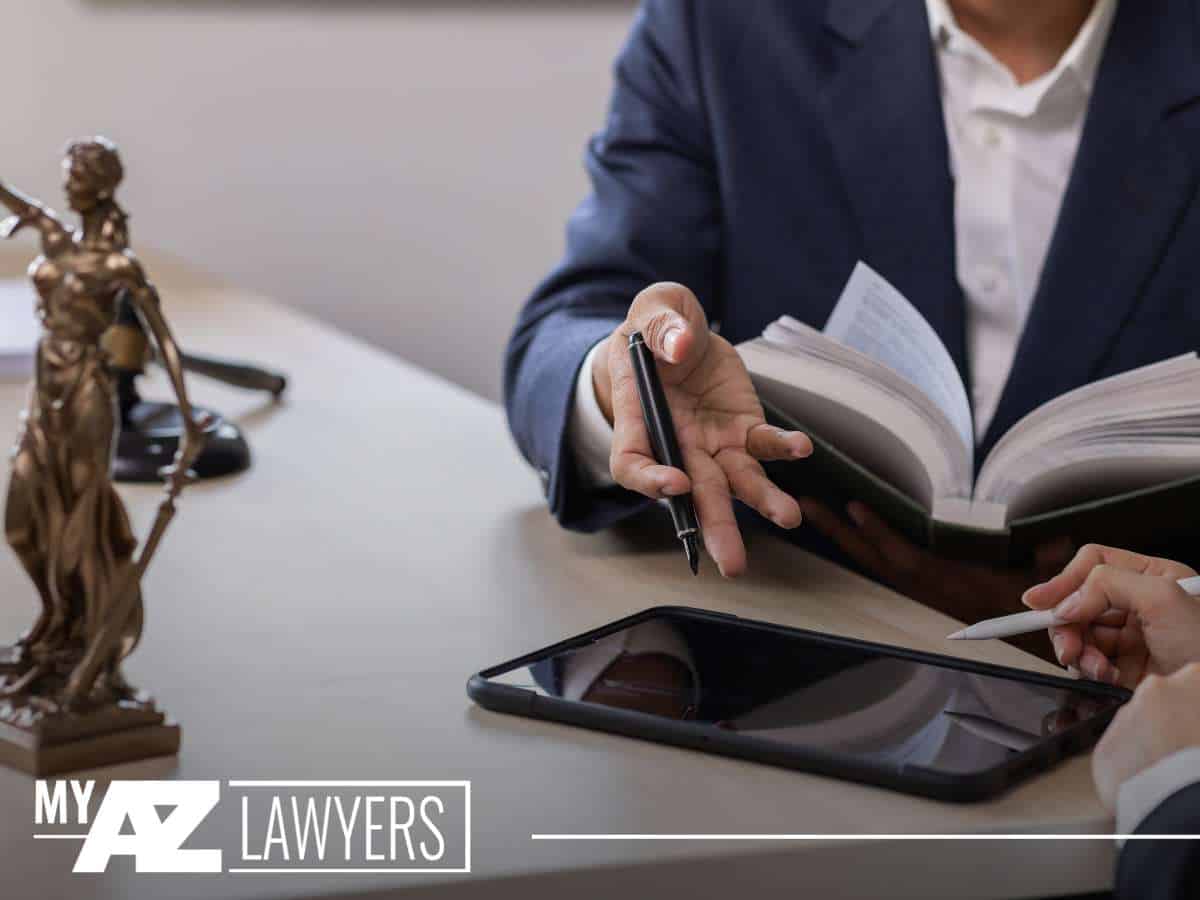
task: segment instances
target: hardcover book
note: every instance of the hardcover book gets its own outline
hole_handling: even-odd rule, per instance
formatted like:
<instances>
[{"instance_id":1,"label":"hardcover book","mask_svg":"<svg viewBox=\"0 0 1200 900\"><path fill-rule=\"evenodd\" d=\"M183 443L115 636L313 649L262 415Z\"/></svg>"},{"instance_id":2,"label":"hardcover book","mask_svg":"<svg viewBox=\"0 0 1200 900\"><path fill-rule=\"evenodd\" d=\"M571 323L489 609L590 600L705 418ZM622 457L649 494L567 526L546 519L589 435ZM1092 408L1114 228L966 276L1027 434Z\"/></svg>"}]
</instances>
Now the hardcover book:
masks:
<instances>
[{"instance_id":1,"label":"hardcover book","mask_svg":"<svg viewBox=\"0 0 1200 900\"><path fill-rule=\"evenodd\" d=\"M1100 542L1136 548L1200 530L1200 359L1189 353L1091 383L1046 402L1014 425L983 460L975 459L975 429L967 390L951 356L920 312L882 277L860 261L822 332L786 316L772 323L761 336L738 347L772 421L809 432L817 451L805 462L770 464L771 474L786 491L840 505L852 499L867 503L913 542L950 556L1014 562L1025 559L1041 542L1066 536L1078 543Z\"/></svg>"}]
</instances>

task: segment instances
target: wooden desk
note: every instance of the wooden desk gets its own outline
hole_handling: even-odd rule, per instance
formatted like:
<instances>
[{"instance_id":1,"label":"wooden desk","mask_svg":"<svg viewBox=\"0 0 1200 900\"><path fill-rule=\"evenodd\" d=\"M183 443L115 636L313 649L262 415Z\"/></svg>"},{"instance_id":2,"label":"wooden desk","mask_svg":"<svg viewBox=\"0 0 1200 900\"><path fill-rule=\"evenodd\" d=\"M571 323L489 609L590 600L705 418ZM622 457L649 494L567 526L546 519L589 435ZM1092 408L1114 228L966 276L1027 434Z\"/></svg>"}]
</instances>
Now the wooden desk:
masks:
<instances>
[{"instance_id":1,"label":"wooden desk","mask_svg":"<svg viewBox=\"0 0 1200 900\"><path fill-rule=\"evenodd\" d=\"M193 395L241 422L252 441L256 465L247 475L190 489L146 581L146 638L127 668L185 727L179 759L114 767L103 778L272 779L469 779L473 782L474 870L470 876L138 876L124 859L103 876L71 876L75 846L32 839L33 781L13 771L0 771L0 896L43 898L234 898L393 895L571 897L726 895L747 890L763 896L1031 897L1101 889L1111 881L1114 849L1105 841L1036 842L532 843L533 832L758 833L1104 832L1111 827L1092 789L1087 759L1077 759L987 805L952 806L784 770L480 711L465 698L464 681L479 668L654 604L677 603L943 652L943 637L959 623L769 538L750 543L751 574L737 582L722 582L710 565L693 581L671 539L648 548L619 533L590 538L561 532L544 511L537 480L513 450L500 409L452 385L270 302L224 288L151 257L149 265L183 346L262 362L290 373L292 387L281 406L195 378ZM0 634L13 637L32 621L33 592L10 553L0 551ZM1007 646L951 646L973 657L1046 670L1050 667ZM0 439L9 442L25 388L0 384ZM140 534L151 517L159 491L141 487L124 489ZM26 253L0 255L0 276L23 271ZM448 335L447 353L471 353ZM221 845L238 847L236 832Z\"/></svg>"}]
</instances>

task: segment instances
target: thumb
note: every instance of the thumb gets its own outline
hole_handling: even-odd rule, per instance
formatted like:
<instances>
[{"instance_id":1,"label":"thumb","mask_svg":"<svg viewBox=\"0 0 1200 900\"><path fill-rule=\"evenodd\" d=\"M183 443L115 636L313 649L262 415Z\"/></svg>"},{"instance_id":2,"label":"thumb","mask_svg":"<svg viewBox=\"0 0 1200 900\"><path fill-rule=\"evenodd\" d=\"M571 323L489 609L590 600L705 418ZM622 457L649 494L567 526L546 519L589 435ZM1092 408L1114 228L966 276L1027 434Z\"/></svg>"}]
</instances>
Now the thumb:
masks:
<instances>
[{"instance_id":1,"label":"thumb","mask_svg":"<svg viewBox=\"0 0 1200 900\"><path fill-rule=\"evenodd\" d=\"M696 296L683 285L663 282L650 286L638 295L631 306L626 322L625 335L641 332L648 346L657 359L673 365L680 365L702 358L709 335L706 315Z\"/></svg>"},{"instance_id":2,"label":"thumb","mask_svg":"<svg viewBox=\"0 0 1200 900\"><path fill-rule=\"evenodd\" d=\"M1099 565L1092 569L1082 586L1055 608L1055 616L1060 622L1088 624L1112 610L1133 613L1143 624L1154 619L1162 609L1176 601L1183 591L1175 580L1168 577L1141 574L1109 565Z\"/></svg>"}]
</instances>

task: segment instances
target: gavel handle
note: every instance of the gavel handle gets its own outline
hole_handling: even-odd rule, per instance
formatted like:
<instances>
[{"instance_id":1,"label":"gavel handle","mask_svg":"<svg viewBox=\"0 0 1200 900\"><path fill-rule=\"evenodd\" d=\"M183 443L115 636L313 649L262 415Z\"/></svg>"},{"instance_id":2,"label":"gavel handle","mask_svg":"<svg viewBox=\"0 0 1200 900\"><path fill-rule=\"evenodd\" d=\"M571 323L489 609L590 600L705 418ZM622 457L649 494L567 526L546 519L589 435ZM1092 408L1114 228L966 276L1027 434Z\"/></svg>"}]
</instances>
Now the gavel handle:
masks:
<instances>
[{"instance_id":1,"label":"gavel handle","mask_svg":"<svg viewBox=\"0 0 1200 900\"><path fill-rule=\"evenodd\" d=\"M182 366L185 371L205 376L239 388L266 391L277 397L286 389L287 380L284 375L244 364L196 354L183 353L181 356Z\"/></svg>"}]
</instances>

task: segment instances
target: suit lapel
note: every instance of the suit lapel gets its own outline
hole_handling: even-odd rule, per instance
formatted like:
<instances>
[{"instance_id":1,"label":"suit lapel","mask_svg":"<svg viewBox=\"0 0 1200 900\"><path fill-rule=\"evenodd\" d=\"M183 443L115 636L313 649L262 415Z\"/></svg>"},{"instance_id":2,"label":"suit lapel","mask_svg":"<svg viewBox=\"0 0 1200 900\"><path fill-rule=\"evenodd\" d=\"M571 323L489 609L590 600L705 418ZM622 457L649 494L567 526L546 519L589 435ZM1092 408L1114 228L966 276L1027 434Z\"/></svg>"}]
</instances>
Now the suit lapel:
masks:
<instances>
[{"instance_id":1,"label":"suit lapel","mask_svg":"<svg viewBox=\"0 0 1200 900\"><path fill-rule=\"evenodd\" d=\"M1183 2L1121 2L1098 75L1080 146L1035 299L1006 385L981 450L986 452L1019 418L1042 403L1097 377L1121 328L1133 312L1195 188L1195 167L1167 129L1170 112L1197 95L1199 83L1193 19Z\"/></svg>"},{"instance_id":2,"label":"suit lapel","mask_svg":"<svg viewBox=\"0 0 1200 900\"><path fill-rule=\"evenodd\" d=\"M965 380L964 300L955 275L954 202L938 75L931 37L923 6L891 0L831 0L827 21L833 45L833 65L823 96L827 130L849 199L862 235L865 261L890 281L918 307L943 340Z\"/></svg>"}]
</instances>

